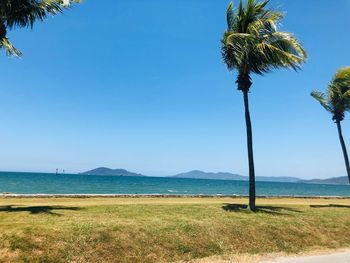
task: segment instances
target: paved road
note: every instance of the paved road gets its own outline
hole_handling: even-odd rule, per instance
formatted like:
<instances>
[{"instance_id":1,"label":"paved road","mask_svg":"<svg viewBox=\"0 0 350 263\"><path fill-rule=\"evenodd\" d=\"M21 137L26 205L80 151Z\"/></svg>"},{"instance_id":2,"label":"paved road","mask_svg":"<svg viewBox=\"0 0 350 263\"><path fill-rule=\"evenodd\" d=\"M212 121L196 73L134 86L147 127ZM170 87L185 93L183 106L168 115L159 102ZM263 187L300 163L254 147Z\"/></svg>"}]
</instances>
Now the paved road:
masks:
<instances>
[{"instance_id":1,"label":"paved road","mask_svg":"<svg viewBox=\"0 0 350 263\"><path fill-rule=\"evenodd\" d=\"M342 252L334 253L327 255L310 256L294 257L283 257L268 261L263 261L260 263L350 263L350 251L345 251L347 252Z\"/></svg>"}]
</instances>

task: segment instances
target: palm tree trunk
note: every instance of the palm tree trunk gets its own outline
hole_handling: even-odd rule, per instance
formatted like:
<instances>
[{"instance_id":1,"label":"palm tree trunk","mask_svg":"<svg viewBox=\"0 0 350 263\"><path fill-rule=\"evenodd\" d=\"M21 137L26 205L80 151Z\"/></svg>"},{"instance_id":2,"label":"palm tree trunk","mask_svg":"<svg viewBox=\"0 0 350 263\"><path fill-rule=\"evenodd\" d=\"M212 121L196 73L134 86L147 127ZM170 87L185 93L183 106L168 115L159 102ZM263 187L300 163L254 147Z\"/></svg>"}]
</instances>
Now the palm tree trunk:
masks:
<instances>
[{"instance_id":1,"label":"palm tree trunk","mask_svg":"<svg viewBox=\"0 0 350 263\"><path fill-rule=\"evenodd\" d=\"M339 120L336 121L336 122L338 130L339 137L343 153L345 161L346 168L349 181L350 184L350 167L349 160L347 152L345 143L343 138L341 125Z\"/></svg>"},{"instance_id":2,"label":"palm tree trunk","mask_svg":"<svg viewBox=\"0 0 350 263\"><path fill-rule=\"evenodd\" d=\"M256 200L255 181L255 171L254 166L253 149L252 128L250 114L249 110L248 89L243 91L244 98L245 114L246 127L247 137L248 161L249 161L249 209L253 211L257 210L256 209L255 200Z\"/></svg>"}]
</instances>

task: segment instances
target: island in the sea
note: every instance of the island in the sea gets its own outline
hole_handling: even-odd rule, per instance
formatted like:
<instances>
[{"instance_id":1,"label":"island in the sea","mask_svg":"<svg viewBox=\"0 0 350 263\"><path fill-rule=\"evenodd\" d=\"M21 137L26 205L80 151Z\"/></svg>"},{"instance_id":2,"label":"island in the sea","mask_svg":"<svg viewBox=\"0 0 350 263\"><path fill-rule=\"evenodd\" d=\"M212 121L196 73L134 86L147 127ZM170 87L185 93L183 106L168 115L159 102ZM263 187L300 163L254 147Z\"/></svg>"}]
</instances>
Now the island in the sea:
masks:
<instances>
[{"instance_id":1,"label":"island in the sea","mask_svg":"<svg viewBox=\"0 0 350 263\"><path fill-rule=\"evenodd\" d=\"M112 176L144 176L144 175L128 171L124 169L112 169L104 167L100 167L98 168L81 173L81 174L86 175L95 175Z\"/></svg>"}]
</instances>

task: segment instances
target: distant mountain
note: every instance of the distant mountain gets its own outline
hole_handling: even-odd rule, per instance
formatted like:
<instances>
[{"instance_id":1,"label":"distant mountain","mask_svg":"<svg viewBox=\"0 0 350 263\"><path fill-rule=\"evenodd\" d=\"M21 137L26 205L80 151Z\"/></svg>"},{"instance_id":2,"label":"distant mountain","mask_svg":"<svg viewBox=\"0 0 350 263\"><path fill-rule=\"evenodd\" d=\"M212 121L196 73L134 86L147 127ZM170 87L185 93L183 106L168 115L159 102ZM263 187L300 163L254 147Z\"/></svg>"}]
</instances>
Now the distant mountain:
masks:
<instances>
[{"instance_id":1,"label":"distant mountain","mask_svg":"<svg viewBox=\"0 0 350 263\"><path fill-rule=\"evenodd\" d=\"M303 180L301 181L305 183L320 184L345 184L343 185L349 184L349 181L347 176L343 176L345 177L337 177L325 179L317 179L307 180Z\"/></svg>"},{"instance_id":2,"label":"distant mountain","mask_svg":"<svg viewBox=\"0 0 350 263\"><path fill-rule=\"evenodd\" d=\"M205 172L197 170L193 170L193 171L178 174L170 177L175 178L182 178L203 179L207 179L228 180L238 180L247 181L250 179L246 176L224 172L213 173L211 172ZM258 181L279 182L297 182L301 181L301 179L293 177L263 177L260 176L256 177L257 182Z\"/></svg>"},{"instance_id":3,"label":"distant mountain","mask_svg":"<svg viewBox=\"0 0 350 263\"><path fill-rule=\"evenodd\" d=\"M81 173L81 174L86 175L95 175L114 176L144 176L144 175L131 172L128 171L124 169L112 169L104 167L100 167L86 172Z\"/></svg>"},{"instance_id":4,"label":"distant mountain","mask_svg":"<svg viewBox=\"0 0 350 263\"><path fill-rule=\"evenodd\" d=\"M237 174L230 173L226 172L206 172L198 170L188 171L190 172L180 173L172 176L168 176L168 178L179 178L202 179L230 180L248 181L249 177ZM349 184L347 177L337 177L326 179L321 179L303 180L299 178L293 177L269 177L257 176L255 181L270 182L280 182L293 183L297 182L315 184ZM116 176L146 176L141 174L131 172L124 169L112 169L104 167L100 167L80 174L87 175L93 175Z\"/></svg>"}]
</instances>

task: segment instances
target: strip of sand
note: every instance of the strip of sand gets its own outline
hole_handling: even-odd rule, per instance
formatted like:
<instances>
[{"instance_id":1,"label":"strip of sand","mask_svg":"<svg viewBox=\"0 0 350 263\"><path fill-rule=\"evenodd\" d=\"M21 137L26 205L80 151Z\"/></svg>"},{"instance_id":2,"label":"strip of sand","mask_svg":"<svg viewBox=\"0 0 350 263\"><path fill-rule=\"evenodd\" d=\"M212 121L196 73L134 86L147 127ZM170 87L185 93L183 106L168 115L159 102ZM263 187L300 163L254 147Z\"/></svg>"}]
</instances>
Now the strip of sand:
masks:
<instances>
[{"instance_id":1,"label":"strip of sand","mask_svg":"<svg viewBox=\"0 0 350 263\"><path fill-rule=\"evenodd\" d=\"M41 193L33 194L27 194L5 193L0 193L0 198L157 198L161 197L162 198L248 198L248 195L223 195L219 194L215 195L193 194L194 195L182 194L39 194ZM306 199L350 199L350 196L316 196L294 195L258 195L257 198L262 199L283 199L287 198Z\"/></svg>"},{"instance_id":2,"label":"strip of sand","mask_svg":"<svg viewBox=\"0 0 350 263\"><path fill-rule=\"evenodd\" d=\"M350 263L350 250L347 250L347 251L332 253L320 255L306 256L284 257L277 258L273 260L264 261L259 261L262 263Z\"/></svg>"},{"instance_id":3,"label":"strip of sand","mask_svg":"<svg viewBox=\"0 0 350 263\"><path fill-rule=\"evenodd\" d=\"M340 250L318 251L312 251L307 253L303 253L295 255L287 255L283 253L261 254L254 255L246 254L242 254L227 256L216 256L190 261L192 263L350 263L350 249Z\"/></svg>"}]
</instances>

